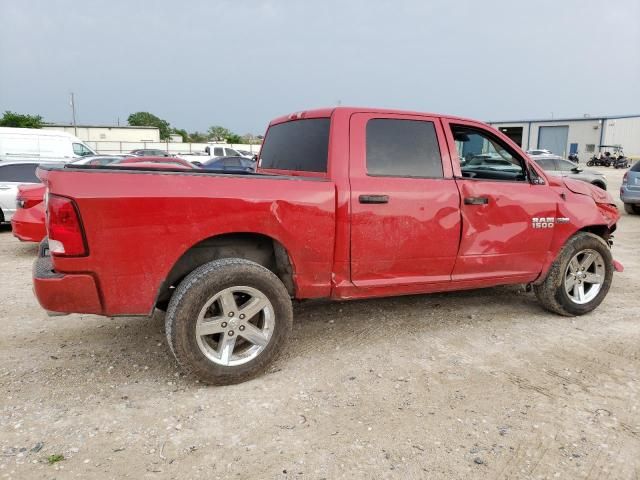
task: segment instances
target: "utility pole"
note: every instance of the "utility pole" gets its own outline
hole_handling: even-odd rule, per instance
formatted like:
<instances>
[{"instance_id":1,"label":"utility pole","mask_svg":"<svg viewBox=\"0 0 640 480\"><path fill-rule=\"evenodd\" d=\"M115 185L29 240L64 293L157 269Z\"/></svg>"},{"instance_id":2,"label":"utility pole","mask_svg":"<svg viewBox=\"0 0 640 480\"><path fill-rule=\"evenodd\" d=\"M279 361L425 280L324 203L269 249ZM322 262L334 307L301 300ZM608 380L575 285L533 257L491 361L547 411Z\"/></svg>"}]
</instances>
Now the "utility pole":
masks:
<instances>
[{"instance_id":1,"label":"utility pole","mask_svg":"<svg viewBox=\"0 0 640 480\"><path fill-rule=\"evenodd\" d=\"M74 135L77 136L76 116L75 105L74 94L72 91L70 94L70 103L72 110L72 117L74 129Z\"/></svg>"}]
</instances>

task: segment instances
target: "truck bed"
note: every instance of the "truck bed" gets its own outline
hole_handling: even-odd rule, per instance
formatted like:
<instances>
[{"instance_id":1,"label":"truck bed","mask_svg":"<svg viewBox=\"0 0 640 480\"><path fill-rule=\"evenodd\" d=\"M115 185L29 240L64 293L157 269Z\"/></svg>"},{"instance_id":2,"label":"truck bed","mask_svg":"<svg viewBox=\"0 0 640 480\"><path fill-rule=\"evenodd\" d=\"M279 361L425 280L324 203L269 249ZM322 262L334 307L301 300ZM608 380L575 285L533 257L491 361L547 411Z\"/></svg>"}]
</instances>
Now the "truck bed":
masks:
<instances>
[{"instance_id":1,"label":"truck bed","mask_svg":"<svg viewBox=\"0 0 640 480\"><path fill-rule=\"evenodd\" d=\"M183 254L196 245L209 239L231 233L257 234L278 242L285 248L293 269L298 297L307 298L329 295L335 239L335 185L328 179L260 174L241 175L199 171L122 168L115 166L43 167L37 172L51 193L72 198L77 204L89 248L86 257L52 257L54 270L63 274L90 274L95 280L100 297L102 314L110 315L149 314L153 309L162 284Z\"/></svg>"}]
</instances>

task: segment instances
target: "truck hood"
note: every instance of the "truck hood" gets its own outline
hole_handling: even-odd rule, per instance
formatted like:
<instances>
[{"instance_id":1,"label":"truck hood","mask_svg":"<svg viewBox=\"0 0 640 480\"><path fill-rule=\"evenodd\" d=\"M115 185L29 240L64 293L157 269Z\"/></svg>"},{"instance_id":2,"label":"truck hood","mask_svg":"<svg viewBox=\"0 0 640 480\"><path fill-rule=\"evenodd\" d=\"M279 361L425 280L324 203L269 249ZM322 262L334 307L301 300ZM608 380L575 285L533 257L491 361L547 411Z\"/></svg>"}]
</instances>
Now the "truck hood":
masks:
<instances>
[{"instance_id":1,"label":"truck hood","mask_svg":"<svg viewBox=\"0 0 640 480\"><path fill-rule=\"evenodd\" d=\"M593 198L596 203L615 205L615 202L613 198L608 192L586 182L563 177L563 181L567 189L574 193L590 196Z\"/></svg>"}]
</instances>

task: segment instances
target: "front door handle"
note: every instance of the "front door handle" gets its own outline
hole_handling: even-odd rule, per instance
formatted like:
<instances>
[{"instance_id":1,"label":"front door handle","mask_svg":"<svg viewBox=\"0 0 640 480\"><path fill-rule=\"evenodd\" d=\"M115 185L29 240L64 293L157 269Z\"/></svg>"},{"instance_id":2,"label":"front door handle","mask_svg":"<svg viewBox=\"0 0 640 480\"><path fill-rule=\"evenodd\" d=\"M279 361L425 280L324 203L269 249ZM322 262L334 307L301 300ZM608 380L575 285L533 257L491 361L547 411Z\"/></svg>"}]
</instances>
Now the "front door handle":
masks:
<instances>
[{"instance_id":1,"label":"front door handle","mask_svg":"<svg viewBox=\"0 0 640 480\"><path fill-rule=\"evenodd\" d=\"M464 200L464 204L467 205L485 205L489 203L489 201L488 197L465 197Z\"/></svg>"},{"instance_id":2,"label":"front door handle","mask_svg":"<svg viewBox=\"0 0 640 480\"><path fill-rule=\"evenodd\" d=\"M362 204L384 204L388 203L389 199L388 195L359 195L359 202Z\"/></svg>"},{"instance_id":3,"label":"front door handle","mask_svg":"<svg viewBox=\"0 0 640 480\"><path fill-rule=\"evenodd\" d=\"M9 190L11 187L7 185L0 185L0 190Z\"/></svg>"}]
</instances>

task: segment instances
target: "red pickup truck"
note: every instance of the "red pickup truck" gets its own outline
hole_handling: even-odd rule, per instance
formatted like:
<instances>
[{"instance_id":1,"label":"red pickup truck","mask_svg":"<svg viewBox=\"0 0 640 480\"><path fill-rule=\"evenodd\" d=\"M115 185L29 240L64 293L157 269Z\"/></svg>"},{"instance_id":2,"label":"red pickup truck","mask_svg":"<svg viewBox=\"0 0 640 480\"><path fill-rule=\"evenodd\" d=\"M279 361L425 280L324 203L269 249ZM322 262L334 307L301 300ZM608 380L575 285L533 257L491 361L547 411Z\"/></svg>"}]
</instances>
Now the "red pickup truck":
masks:
<instances>
[{"instance_id":1,"label":"red pickup truck","mask_svg":"<svg viewBox=\"0 0 640 480\"><path fill-rule=\"evenodd\" d=\"M256 173L232 174L193 170L88 166L42 167L38 174L47 187L47 232L34 267L34 288L40 304L49 312L79 312L113 316L150 315L156 307L166 310L166 336L179 363L207 383L223 384L241 381L263 370L281 349L292 326L292 299L349 299L435 292L512 284L531 284L543 307L562 315L581 315L596 309L608 292L614 271L623 267L611 257L610 245L619 215L611 195L588 184L547 175L504 135L484 123L448 116L391 110L337 107L296 113L273 120L266 133Z\"/></svg>"}]
</instances>

